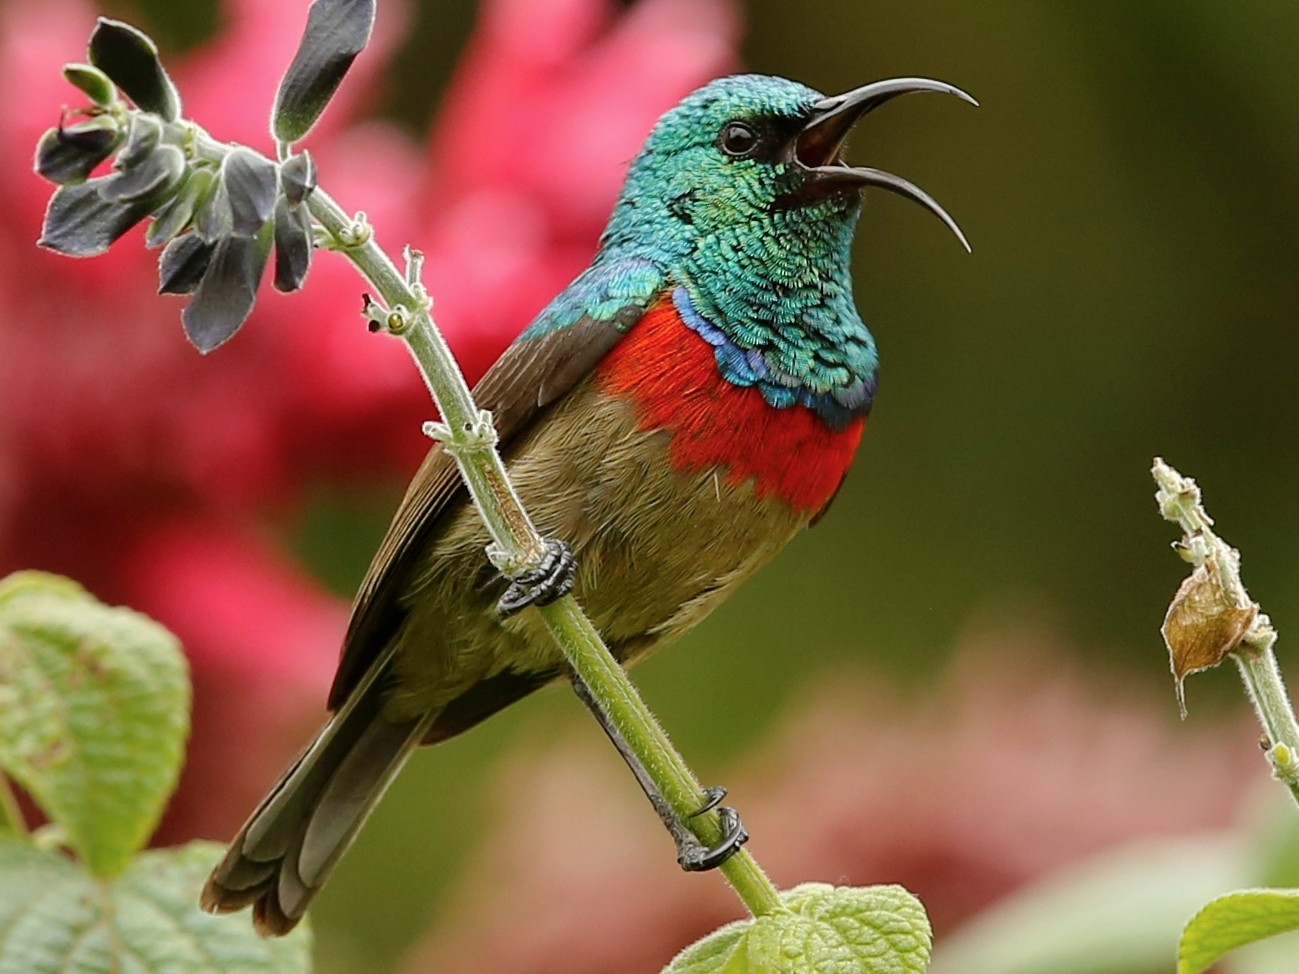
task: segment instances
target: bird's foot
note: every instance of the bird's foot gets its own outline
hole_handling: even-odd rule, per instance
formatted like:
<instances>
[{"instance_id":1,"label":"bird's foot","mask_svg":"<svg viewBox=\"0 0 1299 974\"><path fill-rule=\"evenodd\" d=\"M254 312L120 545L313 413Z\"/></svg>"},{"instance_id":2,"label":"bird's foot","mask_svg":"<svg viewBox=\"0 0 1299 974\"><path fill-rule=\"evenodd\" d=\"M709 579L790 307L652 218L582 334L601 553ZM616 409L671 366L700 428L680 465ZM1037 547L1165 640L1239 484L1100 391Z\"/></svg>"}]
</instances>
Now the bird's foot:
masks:
<instances>
[{"instance_id":1,"label":"bird's foot","mask_svg":"<svg viewBox=\"0 0 1299 974\"><path fill-rule=\"evenodd\" d=\"M570 548L565 542L555 539L544 539L545 550L541 562L535 567L512 577L510 586L497 603L497 611L503 618L515 614L529 605L545 605L553 602L570 592L575 584L577 564Z\"/></svg>"},{"instance_id":2,"label":"bird's foot","mask_svg":"<svg viewBox=\"0 0 1299 974\"><path fill-rule=\"evenodd\" d=\"M712 847L705 847L691 831L683 826L671 830L677 845L678 861L684 871L706 871L719 867L738 851L750 837L735 808L720 805L727 793L724 787L717 786L705 789L706 803L689 817L694 818L716 809L720 816L723 835L721 840Z\"/></svg>"}]
</instances>

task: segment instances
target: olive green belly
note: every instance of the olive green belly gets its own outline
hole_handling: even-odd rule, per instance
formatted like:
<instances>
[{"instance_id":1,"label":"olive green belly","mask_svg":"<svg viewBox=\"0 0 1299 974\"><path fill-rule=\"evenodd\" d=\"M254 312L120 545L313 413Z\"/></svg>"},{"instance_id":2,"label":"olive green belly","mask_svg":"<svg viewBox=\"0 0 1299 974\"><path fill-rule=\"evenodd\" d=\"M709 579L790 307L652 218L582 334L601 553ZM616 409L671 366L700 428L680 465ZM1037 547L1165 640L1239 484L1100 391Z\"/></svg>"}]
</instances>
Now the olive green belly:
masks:
<instances>
[{"instance_id":1,"label":"olive green belly","mask_svg":"<svg viewBox=\"0 0 1299 974\"><path fill-rule=\"evenodd\" d=\"M512 481L541 534L569 542L579 565L574 593L615 654L626 662L699 622L739 583L772 557L808 521L807 515L755 495L752 483L728 485L725 469L678 474L668 466L666 432L637 430L631 404L599 395L587 382L554 407L534 431L514 445L507 460ZM535 609L501 620L492 609L506 586L485 558L487 532L469 503L459 502L444 515L447 524L432 540L419 577L402 600L409 612L398 634L395 662L398 684L392 697L393 716L437 711L482 680L507 670L525 673L561 669L563 659Z\"/></svg>"}]
</instances>

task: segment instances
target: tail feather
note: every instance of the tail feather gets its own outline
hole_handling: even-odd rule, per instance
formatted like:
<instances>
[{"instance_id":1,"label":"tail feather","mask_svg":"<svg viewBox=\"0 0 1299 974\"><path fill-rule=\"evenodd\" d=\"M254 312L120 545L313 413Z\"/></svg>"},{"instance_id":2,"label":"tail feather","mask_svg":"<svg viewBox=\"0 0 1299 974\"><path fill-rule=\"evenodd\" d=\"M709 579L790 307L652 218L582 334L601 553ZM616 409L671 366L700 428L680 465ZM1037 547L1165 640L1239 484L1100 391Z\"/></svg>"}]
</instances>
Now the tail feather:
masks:
<instances>
[{"instance_id":1,"label":"tail feather","mask_svg":"<svg viewBox=\"0 0 1299 974\"><path fill-rule=\"evenodd\" d=\"M391 722L382 715L383 674L387 662L380 662L289 768L244 825L202 891L201 906L210 912L230 912L253 905L255 926L263 935L282 936L296 925L387 788L431 724L433 716L404 722Z\"/></svg>"}]
</instances>

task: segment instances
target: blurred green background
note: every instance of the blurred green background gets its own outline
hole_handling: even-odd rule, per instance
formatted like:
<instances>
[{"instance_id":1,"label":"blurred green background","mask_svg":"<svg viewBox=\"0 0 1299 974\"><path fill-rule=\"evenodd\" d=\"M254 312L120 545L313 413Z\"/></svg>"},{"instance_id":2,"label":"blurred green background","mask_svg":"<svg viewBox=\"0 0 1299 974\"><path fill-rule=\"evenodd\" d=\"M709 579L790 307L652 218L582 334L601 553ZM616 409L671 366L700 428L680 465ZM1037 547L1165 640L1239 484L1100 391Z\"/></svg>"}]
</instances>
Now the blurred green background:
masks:
<instances>
[{"instance_id":1,"label":"blurred green background","mask_svg":"<svg viewBox=\"0 0 1299 974\"><path fill-rule=\"evenodd\" d=\"M927 75L960 84L983 102L978 112L944 99L917 99L873 116L854 139L852 158L906 175L936 195L964 226L975 251L967 257L936 221L895 198L870 197L857 243L856 294L883 352L881 389L858 463L828 518L680 644L635 671L646 696L706 779L713 780L778 715L791 688L843 665L920 683L935 674L959 633L988 615L1048 617L1081 654L1163 688L1167 666L1157 627L1182 572L1154 508L1148 466L1157 453L1198 479L1226 537L1244 550L1246 583L1287 635L1299 585L1291 528L1299 511L1299 469L1290 439L1299 410L1296 255L1299 251L1299 4L1153 0L1142 3L1003 0L887 3L750 1L742 58L749 69L795 77L829 93L893 75ZM486 799L479 782L515 741L587 721L565 692L548 692L412 764L342 867L316 913L323 948L336 924L348 927L347 948L380 964L416 937L473 840L473 824ZM426 125L473 21L472 4L421 3L383 111L416 131ZM322 497L291 531L322 577L345 595L360 577L402 484L381 498ZM197 41L216 17L208 0L142 0L115 5L173 48ZM1235 693L1229 673L1191 683L1192 705ZM384 894L396 883L409 891L397 902Z\"/></svg>"}]
</instances>

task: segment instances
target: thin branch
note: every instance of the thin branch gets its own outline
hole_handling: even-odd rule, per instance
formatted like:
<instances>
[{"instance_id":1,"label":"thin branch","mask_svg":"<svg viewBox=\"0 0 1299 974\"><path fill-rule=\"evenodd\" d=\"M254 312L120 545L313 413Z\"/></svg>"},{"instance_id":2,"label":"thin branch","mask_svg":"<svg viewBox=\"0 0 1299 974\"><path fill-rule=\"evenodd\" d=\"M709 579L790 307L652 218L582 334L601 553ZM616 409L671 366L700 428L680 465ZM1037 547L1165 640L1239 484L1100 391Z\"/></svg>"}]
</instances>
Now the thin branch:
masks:
<instances>
[{"instance_id":1,"label":"thin branch","mask_svg":"<svg viewBox=\"0 0 1299 974\"><path fill-rule=\"evenodd\" d=\"M514 491L499 454L490 414L477 408L451 351L429 315L429 299L418 279L421 255L407 251L408 271L403 275L376 242L363 216L351 217L319 187L307 198L312 214L332 238L333 248L345 254L378 292L387 307L370 312L382 315L383 327L406 341L444 420L425 428L454 458L493 542L488 554L498 569L511 574L537 564L544 553L543 541ZM574 598L568 596L538 609L567 660L634 751L677 816L690 824L703 844L714 845L722 839L722 827L716 813L690 818L707 800L702 788ZM720 868L752 915L765 915L780 909L777 891L747 850L741 849Z\"/></svg>"},{"instance_id":2,"label":"thin branch","mask_svg":"<svg viewBox=\"0 0 1299 974\"><path fill-rule=\"evenodd\" d=\"M1192 622L1184 628L1192 631L1191 639L1202 633L1215 634L1231 631L1219 623L1222 618L1247 612L1250 622L1229 645L1185 668L1179 668L1178 645L1169 640L1176 677L1216 664L1225 655L1232 656L1268 739L1267 756L1275 777L1286 785L1299 803L1299 724L1286 692L1273 650L1277 635L1268 616L1250 599L1240 577L1240 554L1218 536L1204 507L1199 486L1157 457L1151 471L1158 487L1156 499L1163 517L1181 526L1185 536L1174 545L1183 558L1196 568L1196 575L1212 583L1203 587L1209 594L1196 600ZM1178 605L1187 589L1184 584L1172 608ZM1170 626L1166 621L1165 636L1168 640Z\"/></svg>"}]
</instances>

